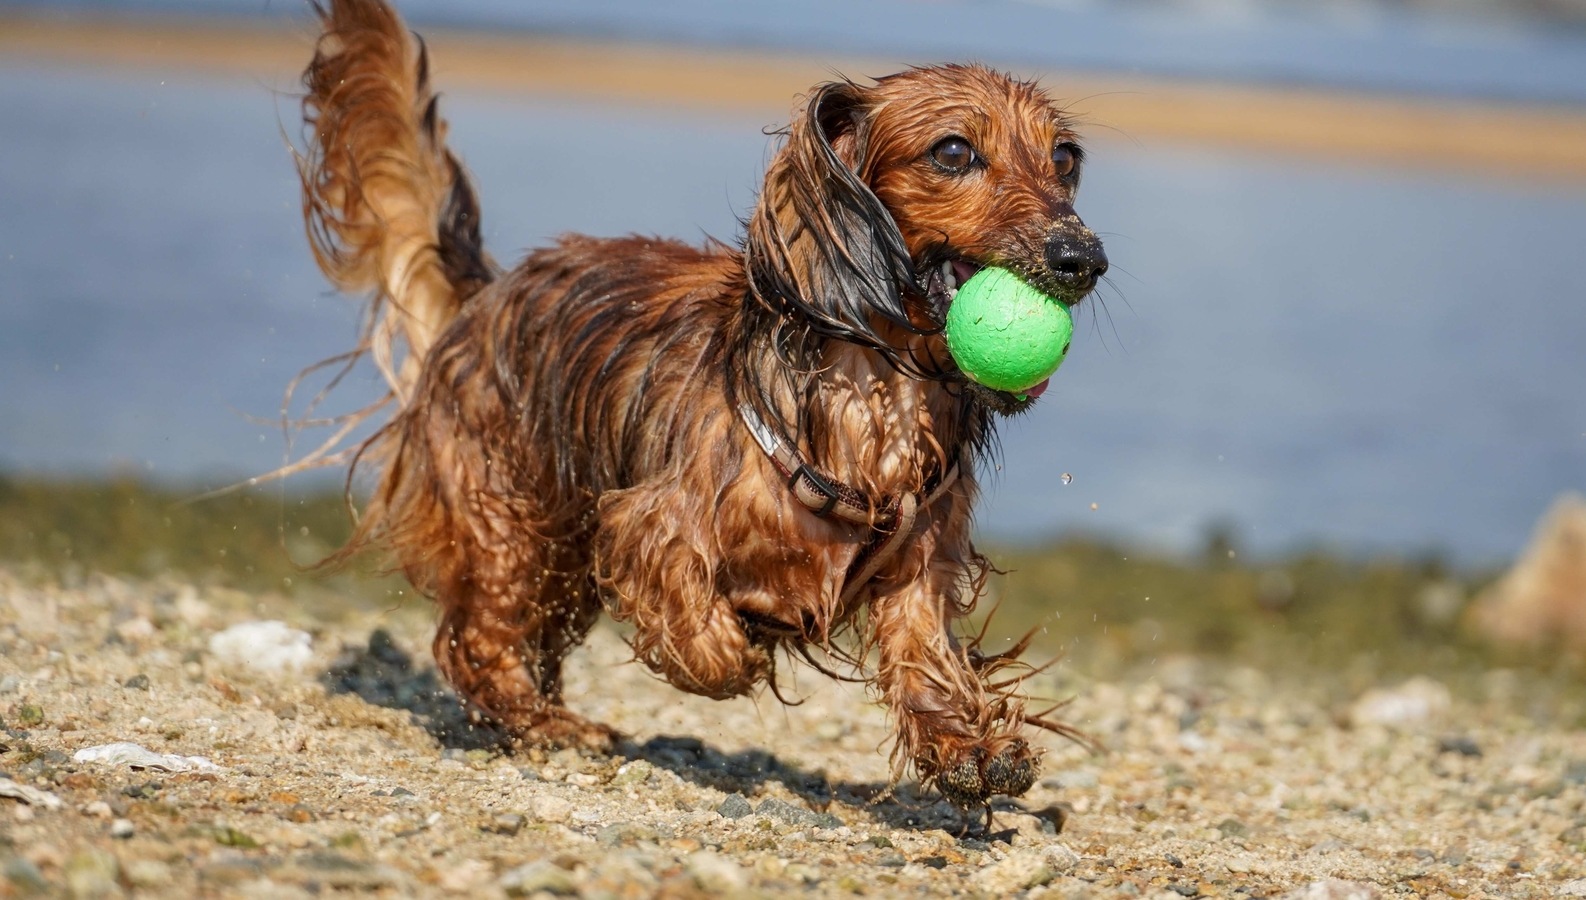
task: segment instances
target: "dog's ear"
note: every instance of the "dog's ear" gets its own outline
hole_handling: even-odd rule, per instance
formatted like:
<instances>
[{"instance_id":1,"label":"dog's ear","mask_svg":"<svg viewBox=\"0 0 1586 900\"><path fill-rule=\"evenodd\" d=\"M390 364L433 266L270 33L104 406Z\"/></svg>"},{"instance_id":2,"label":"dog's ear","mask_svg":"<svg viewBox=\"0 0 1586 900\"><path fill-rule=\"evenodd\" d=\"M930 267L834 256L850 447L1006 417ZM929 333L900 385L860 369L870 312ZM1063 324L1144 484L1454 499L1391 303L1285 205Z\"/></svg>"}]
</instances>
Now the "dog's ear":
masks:
<instances>
[{"instance_id":1,"label":"dog's ear","mask_svg":"<svg viewBox=\"0 0 1586 900\"><path fill-rule=\"evenodd\" d=\"M902 294L915 284L915 273L906 245L892 216L866 182L873 101L869 89L841 80L817 86L787 132L787 140L768 168L762 193L747 226L745 257L752 300L779 319L777 330L803 332L804 342L836 338L876 348L898 365L897 353L875 331L877 316L913 332L921 331L908 317Z\"/></svg>"}]
</instances>

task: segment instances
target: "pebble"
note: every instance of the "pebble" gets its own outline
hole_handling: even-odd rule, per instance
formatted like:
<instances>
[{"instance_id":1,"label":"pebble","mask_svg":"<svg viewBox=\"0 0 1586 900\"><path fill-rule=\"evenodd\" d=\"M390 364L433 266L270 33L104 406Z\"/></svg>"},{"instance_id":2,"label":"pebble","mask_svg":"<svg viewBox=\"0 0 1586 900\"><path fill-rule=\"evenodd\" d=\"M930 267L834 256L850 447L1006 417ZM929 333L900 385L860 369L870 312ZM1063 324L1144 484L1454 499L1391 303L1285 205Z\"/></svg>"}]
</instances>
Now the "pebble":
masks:
<instances>
[{"instance_id":1,"label":"pebble","mask_svg":"<svg viewBox=\"0 0 1586 900\"><path fill-rule=\"evenodd\" d=\"M328 851L317 851L299 855L293 858L291 865L281 871L280 878L334 890L370 892L403 887L407 880L401 872L390 866Z\"/></svg>"},{"instance_id":2,"label":"pebble","mask_svg":"<svg viewBox=\"0 0 1586 900\"><path fill-rule=\"evenodd\" d=\"M525 897L541 892L562 896L570 896L577 893L577 885L572 874L548 860L538 860L511 869L499 879L498 886L510 897Z\"/></svg>"},{"instance_id":3,"label":"pebble","mask_svg":"<svg viewBox=\"0 0 1586 900\"><path fill-rule=\"evenodd\" d=\"M842 821L830 813L816 813L775 798L767 798L753 811L758 815L765 816L790 825L812 825L817 827L834 829L842 826Z\"/></svg>"},{"instance_id":4,"label":"pebble","mask_svg":"<svg viewBox=\"0 0 1586 900\"><path fill-rule=\"evenodd\" d=\"M94 898L120 896L122 892L119 884L120 866L115 856L107 852L95 850L81 850L68 859L65 866L66 895L73 898Z\"/></svg>"},{"instance_id":5,"label":"pebble","mask_svg":"<svg viewBox=\"0 0 1586 900\"><path fill-rule=\"evenodd\" d=\"M620 767L613 779L613 784L622 786L642 784L648 780L653 771L653 765L644 760L633 760Z\"/></svg>"},{"instance_id":6,"label":"pebble","mask_svg":"<svg viewBox=\"0 0 1586 900\"><path fill-rule=\"evenodd\" d=\"M1004 859L979 870L970 879L972 885L981 890L998 896L1007 896L1049 883L1061 873L1044 852L1029 850L1014 850Z\"/></svg>"},{"instance_id":7,"label":"pebble","mask_svg":"<svg viewBox=\"0 0 1586 900\"><path fill-rule=\"evenodd\" d=\"M112 838L125 840L131 838L135 832L135 826L129 819L123 818L117 818L112 821L109 829L109 833Z\"/></svg>"},{"instance_id":8,"label":"pebble","mask_svg":"<svg viewBox=\"0 0 1586 900\"><path fill-rule=\"evenodd\" d=\"M753 807L743 795L735 793L730 795L716 808L716 812L725 819L740 819L753 813Z\"/></svg>"},{"instance_id":9,"label":"pebble","mask_svg":"<svg viewBox=\"0 0 1586 900\"><path fill-rule=\"evenodd\" d=\"M47 893L51 887L36 864L27 858L19 856L12 856L5 859L0 869L8 883L21 895L41 895Z\"/></svg>"},{"instance_id":10,"label":"pebble","mask_svg":"<svg viewBox=\"0 0 1586 900\"><path fill-rule=\"evenodd\" d=\"M1366 691L1350 709L1350 720L1355 726L1378 725L1394 728L1411 728L1440 719L1447 713L1453 701L1447 686L1423 676L1417 676L1393 688L1378 688Z\"/></svg>"},{"instance_id":11,"label":"pebble","mask_svg":"<svg viewBox=\"0 0 1586 900\"><path fill-rule=\"evenodd\" d=\"M148 691L152 682L147 674L139 673L130 677L124 681L122 686L126 689Z\"/></svg>"},{"instance_id":12,"label":"pebble","mask_svg":"<svg viewBox=\"0 0 1586 900\"><path fill-rule=\"evenodd\" d=\"M1042 851L1047 863L1060 874L1067 874L1077 868L1081 860L1080 856L1065 844L1055 843L1048 846Z\"/></svg>"},{"instance_id":13,"label":"pebble","mask_svg":"<svg viewBox=\"0 0 1586 900\"><path fill-rule=\"evenodd\" d=\"M1467 735L1455 735L1442 737L1438 742L1438 752L1443 753L1453 753L1467 757L1480 757L1484 754L1477 742L1471 737Z\"/></svg>"},{"instance_id":14,"label":"pebble","mask_svg":"<svg viewBox=\"0 0 1586 900\"><path fill-rule=\"evenodd\" d=\"M213 635L208 642L209 651L221 665L265 675L277 675L300 672L309 666L313 656L311 635L276 620L239 623Z\"/></svg>"},{"instance_id":15,"label":"pebble","mask_svg":"<svg viewBox=\"0 0 1586 900\"><path fill-rule=\"evenodd\" d=\"M573 812L573 804L569 801L553 795L543 795L533 798L530 804L530 811L536 820L547 822L566 822L571 816Z\"/></svg>"},{"instance_id":16,"label":"pebble","mask_svg":"<svg viewBox=\"0 0 1586 900\"><path fill-rule=\"evenodd\" d=\"M433 869L435 883L443 891L450 894L464 894L477 895L483 892L478 889L494 874L491 865L483 860L470 858L455 862L444 862Z\"/></svg>"},{"instance_id":17,"label":"pebble","mask_svg":"<svg viewBox=\"0 0 1586 900\"><path fill-rule=\"evenodd\" d=\"M644 825L632 823L618 823L601 828L596 834L596 842L604 846L624 846L646 841L652 842L659 841L663 836L670 837L675 834L670 828L656 829Z\"/></svg>"},{"instance_id":18,"label":"pebble","mask_svg":"<svg viewBox=\"0 0 1586 900\"><path fill-rule=\"evenodd\" d=\"M1337 879L1329 879L1324 881L1316 881L1293 890L1281 896L1280 900L1381 900L1381 894L1373 885Z\"/></svg>"},{"instance_id":19,"label":"pebble","mask_svg":"<svg viewBox=\"0 0 1586 900\"><path fill-rule=\"evenodd\" d=\"M700 890L710 895L724 895L742 891L748 884L748 875L735 861L711 851L701 851L688 856L683 869Z\"/></svg>"},{"instance_id":20,"label":"pebble","mask_svg":"<svg viewBox=\"0 0 1586 900\"><path fill-rule=\"evenodd\" d=\"M522 829L526 823L526 818L520 813L506 813L493 817L483 830L487 832L509 836L517 835Z\"/></svg>"},{"instance_id":21,"label":"pebble","mask_svg":"<svg viewBox=\"0 0 1586 900\"><path fill-rule=\"evenodd\" d=\"M127 862L124 867L124 874L132 887L153 890L165 887L173 882L173 874L170 866L163 861L151 859L138 859Z\"/></svg>"}]
</instances>

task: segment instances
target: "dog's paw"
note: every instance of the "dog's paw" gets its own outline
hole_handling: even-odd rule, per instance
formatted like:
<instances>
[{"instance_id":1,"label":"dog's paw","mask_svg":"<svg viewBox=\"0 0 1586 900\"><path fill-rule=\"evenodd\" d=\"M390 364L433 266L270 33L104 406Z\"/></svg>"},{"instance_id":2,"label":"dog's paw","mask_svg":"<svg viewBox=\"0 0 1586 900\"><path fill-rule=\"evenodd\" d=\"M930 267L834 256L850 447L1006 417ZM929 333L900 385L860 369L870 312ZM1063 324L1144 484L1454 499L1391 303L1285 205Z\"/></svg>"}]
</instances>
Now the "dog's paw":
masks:
<instances>
[{"instance_id":1,"label":"dog's paw","mask_svg":"<svg viewBox=\"0 0 1586 900\"><path fill-rule=\"evenodd\" d=\"M1000 748L993 752L980 745L970 746L956 763L945 768L935 776L936 786L951 803L964 808L981 805L994 795L1020 796L1032 786L1039 771L1038 757L1024 740L1016 738L1001 742Z\"/></svg>"},{"instance_id":2,"label":"dog's paw","mask_svg":"<svg viewBox=\"0 0 1586 900\"><path fill-rule=\"evenodd\" d=\"M533 747L547 750L574 749L601 755L611 754L622 736L618 731L603 724L585 719L564 709L558 709L555 714L537 717L532 723L508 728L506 734L507 750L518 750Z\"/></svg>"}]
</instances>

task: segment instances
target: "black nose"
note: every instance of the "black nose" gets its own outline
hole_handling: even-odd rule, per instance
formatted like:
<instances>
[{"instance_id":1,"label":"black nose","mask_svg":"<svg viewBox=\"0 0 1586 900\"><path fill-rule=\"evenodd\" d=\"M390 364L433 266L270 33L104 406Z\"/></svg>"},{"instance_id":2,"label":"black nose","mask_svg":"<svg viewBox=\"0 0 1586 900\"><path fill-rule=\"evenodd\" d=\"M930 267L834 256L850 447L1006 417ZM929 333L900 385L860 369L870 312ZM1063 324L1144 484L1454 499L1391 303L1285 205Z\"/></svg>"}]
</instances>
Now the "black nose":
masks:
<instances>
[{"instance_id":1,"label":"black nose","mask_svg":"<svg viewBox=\"0 0 1586 900\"><path fill-rule=\"evenodd\" d=\"M1089 291L1108 268L1108 261L1101 243L1092 232L1083 227L1077 230L1066 229L1052 233L1048 239L1045 250L1046 262L1058 282L1065 287L1080 293Z\"/></svg>"}]
</instances>

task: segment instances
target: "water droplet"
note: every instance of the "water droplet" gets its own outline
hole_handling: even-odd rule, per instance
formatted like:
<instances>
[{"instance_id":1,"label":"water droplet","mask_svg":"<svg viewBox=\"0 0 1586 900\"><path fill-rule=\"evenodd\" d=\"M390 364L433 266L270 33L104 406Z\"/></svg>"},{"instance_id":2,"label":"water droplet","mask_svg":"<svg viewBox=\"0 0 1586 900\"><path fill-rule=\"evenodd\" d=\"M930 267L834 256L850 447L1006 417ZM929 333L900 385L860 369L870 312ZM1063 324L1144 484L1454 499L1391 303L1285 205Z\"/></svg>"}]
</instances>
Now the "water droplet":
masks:
<instances>
[{"instance_id":1,"label":"water droplet","mask_svg":"<svg viewBox=\"0 0 1586 900\"><path fill-rule=\"evenodd\" d=\"M1061 476L1061 483L1064 485L1068 485L1072 483L1073 477L1071 473L1065 472Z\"/></svg>"}]
</instances>

